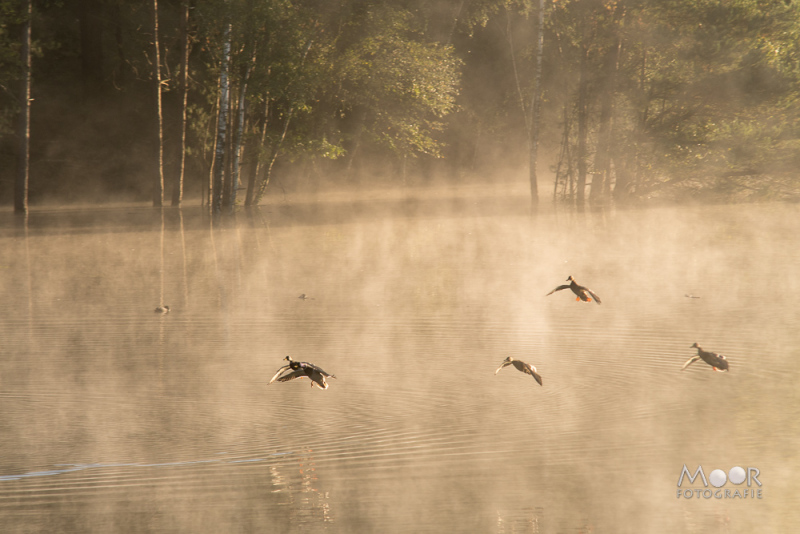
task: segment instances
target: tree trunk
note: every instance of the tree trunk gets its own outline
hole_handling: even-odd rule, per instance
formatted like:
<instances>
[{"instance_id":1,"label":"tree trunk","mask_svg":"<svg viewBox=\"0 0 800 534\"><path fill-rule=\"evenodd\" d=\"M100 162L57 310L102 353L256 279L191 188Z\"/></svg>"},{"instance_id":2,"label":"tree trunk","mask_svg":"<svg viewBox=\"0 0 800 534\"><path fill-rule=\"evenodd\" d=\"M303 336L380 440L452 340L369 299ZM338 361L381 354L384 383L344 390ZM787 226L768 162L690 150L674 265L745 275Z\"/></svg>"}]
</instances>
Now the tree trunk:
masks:
<instances>
[{"instance_id":1,"label":"tree trunk","mask_svg":"<svg viewBox=\"0 0 800 534\"><path fill-rule=\"evenodd\" d=\"M247 64L241 87L239 98L237 131L236 140L233 152L231 195L231 207L235 206L241 166L241 159L244 147L243 143L245 119L247 88L251 72L256 59L256 46L254 45L251 57L251 61Z\"/></svg>"},{"instance_id":2,"label":"tree trunk","mask_svg":"<svg viewBox=\"0 0 800 534\"><path fill-rule=\"evenodd\" d=\"M180 80L182 92L181 113L181 142L179 160L179 175L173 187L172 202L172 206L180 206L182 202L185 170L187 118L188 84L188 67L189 45L188 29L189 7L189 0L183 0L180 24L181 40L182 44L181 55Z\"/></svg>"},{"instance_id":3,"label":"tree trunk","mask_svg":"<svg viewBox=\"0 0 800 534\"><path fill-rule=\"evenodd\" d=\"M587 62L588 49L584 29L584 36L581 43L581 51L578 96L578 107L577 111L578 127L577 159L578 171L576 201L578 209L583 209L585 200L585 193L587 170L587 146L588 124L588 85Z\"/></svg>"},{"instance_id":4,"label":"tree trunk","mask_svg":"<svg viewBox=\"0 0 800 534\"><path fill-rule=\"evenodd\" d=\"M534 76L534 84L531 107L532 113L530 124L529 141L529 171L531 202L531 212L535 214L538 210L538 191L537 168L541 113L542 83L543 30L544 12L544 0L539 0L538 12L538 18L536 58L536 62Z\"/></svg>"},{"instance_id":5,"label":"tree trunk","mask_svg":"<svg viewBox=\"0 0 800 534\"><path fill-rule=\"evenodd\" d=\"M28 208L28 194L30 151L30 113L31 101L30 97L31 89L31 38L32 0L26 0L23 8L25 12L25 20L22 27L21 38L20 62L23 70L21 79L19 129L19 142L18 165L14 196L14 211L18 213L27 214Z\"/></svg>"},{"instance_id":6,"label":"tree trunk","mask_svg":"<svg viewBox=\"0 0 800 534\"><path fill-rule=\"evenodd\" d=\"M595 157L595 166L597 173L593 175L590 198L593 203L606 202L610 195L611 169L611 152L613 144L614 106L614 100L616 89L616 81L620 52L622 44L619 25L624 15L625 9L625 2L619 2L615 10L612 25L614 33L614 41L605 58L603 72L603 77L600 88L600 121L597 139L597 149Z\"/></svg>"},{"instance_id":7,"label":"tree trunk","mask_svg":"<svg viewBox=\"0 0 800 534\"><path fill-rule=\"evenodd\" d=\"M648 110L650 101L649 96L646 92L646 71L647 49L645 44L642 49L642 54L640 66L640 85L639 89L642 103L642 109L639 115L636 127L634 131L635 138L632 155L621 154L616 150L612 150L617 172L617 181L615 185L613 197L618 202L626 200L635 186L639 154L641 142L645 135L648 116Z\"/></svg>"},{"instance_id":8,"label":"tree trunk","mask_svg":"<svg viewBox=\"0 0 800 534\"><path fill-rule=\"evenodd\" d=\"M253 205L258 205L269 183L271 177L271 173L275 162L279 154L282 144L285 140L292 117L295 105L291 105L287 112L283 130L281 136L274 145L264 177L260 182L253 200ZM313 40L310 40L307 45L303 56L300 65L302 67L309 52L313 44Z\"/></svg>"},{"instance_id":9,"label":"tree trunk","mask_svg":"<svg viewBox=\"0 0 800 534\"><path fill-rule=\"evenodd\" d=\"M164 198L163 148L163 121L161 91L160 54L158 20L158 0L153 0L153 29L154 51L154 77L156 93L157 126L158 146L158 166L154 189L153 205L160 208L163 204Z\"/></svg>"},{"instance_id":10,"label":"tree trunk","mask_svg":"<svg viewBox=\"0 0 800 534\"><path fill-rule=\"evenodd\" d=\"M231 34L232 28L229 22L225 30L223 49L220 70L220 94L218 110L218 118L214 176L213 180L211 205L213 213L221 213L222 201L223 178L225 165L225 153L227 138L229 95L229 68L231 49Z\"/></svg>"},{"instance_id":11,"label":"tree trunk","mask_svg":"<svg viewBox=\"0 0 800 534\"><path fill-rule=\"evenodd\" d=\"M262 164L262 155L265 149L266 141L266 135L268 127L269 117L269 102L270 104L269 93L265 97L264 116L260 143L257 152L255 165L253 167L253 171L250 177L246 195L245 206L250 207L249 206L253 205L255 192L257 185L258 177Z\"/></svg>"},{"instance_id":12,"label":"tree trunk","mask_svg":"<svg viewBox=\"0 0 800 534\"><path fill-rule=\"evenodd\" d=\"M228 93L229 97L228 104L228 129L227 142L225 148L227 156L223 180L222 203L222 207L231 207L231 187L233 151L233 132L235 125L235 115L233 111L235 107L235 90L231 85L229 76L229 86Z\"/></svg>"},{"instance_id":13,"label":"tree trunk","mask_svg":"<svg viewBox=\"0 0 800 534\"><path fill-rule=\"evenodd\" d=\"M260 184L253 202L255 206L259 204L268 185L271 177L271 173L275 162L279 154L280 149L285 138L292 118L294 107L291 107L288 111L281 137L279 139L275 144L271 154L265 175Z\"/></svg>"},{"instance_id":14,"label":"tree trunk","mask_svg":"<svg viewBox=\"0 0 800 534\"><path fill-rule=\"evenodd\" d=\"M571 142L570 99L567 98L564 103L563 116L563 132L561 150L557 164L556 173L553 191L553 202L557 202L558 187L562 174L561 170L562 166L566 165L566 171L564 175L563 197L571 201L572 179L571 154L570 145ZM564 92L565 96L569 94L568 86L567 85Z\"/></svg>"}]
</instances>

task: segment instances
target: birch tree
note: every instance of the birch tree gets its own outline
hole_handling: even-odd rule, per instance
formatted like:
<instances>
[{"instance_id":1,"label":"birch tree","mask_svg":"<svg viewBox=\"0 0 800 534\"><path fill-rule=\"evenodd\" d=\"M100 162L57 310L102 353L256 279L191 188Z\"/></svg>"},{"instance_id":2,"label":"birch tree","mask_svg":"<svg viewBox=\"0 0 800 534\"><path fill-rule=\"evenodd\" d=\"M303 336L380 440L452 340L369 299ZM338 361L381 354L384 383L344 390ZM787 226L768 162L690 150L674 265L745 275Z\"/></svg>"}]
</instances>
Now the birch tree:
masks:
<instances>
[{"instance_id":1,"label":"birch tree","mask_svg":"<svg viewBox=\"0 0 800 534\"><path fill-rule=\"evenodd\" d=\"M152 4L153 12L153 40L154 50L153 71L156 101L158 154L157 163L157 171L155 179L153 199L153 205L156 207L162 207L164 200L164 178L163 155L164 149L163 126L161 72L161 59L159 39L158 10L158 0L153 0Z\"/></svg>"},{"instance_id":2,"label":"birch tree","mask_svg":"<svg viewBox=\"0 0 800 534\"><path fill-rule=\"evenodd\" d=\"M22 67L22 73L20 85L20 108L18 133L19 137L18 168L15 182L14 207L15 212L26 214L28 210L28 193L30 150L31 64L31 35L32 9L32 0L25 0L23 7L23 17L21 34L20 63Z\"/></svg>"},{"instance_id":3,"label":"birch tree","mask_svg":"<svg viewBox=\"0 0 800 534\"><path fill-rule=\"evenodd\" d=\"M232 26L230 22L225 25L219 78L219 94L218 119L216 141L216 150L213 174L213 182L211 194L211 211L216 214L221 213L222 207L223 181L225 165L226 146L228 133L228 117L230 84L229 79L230 67Z\"/></svg>"}]
</instances>

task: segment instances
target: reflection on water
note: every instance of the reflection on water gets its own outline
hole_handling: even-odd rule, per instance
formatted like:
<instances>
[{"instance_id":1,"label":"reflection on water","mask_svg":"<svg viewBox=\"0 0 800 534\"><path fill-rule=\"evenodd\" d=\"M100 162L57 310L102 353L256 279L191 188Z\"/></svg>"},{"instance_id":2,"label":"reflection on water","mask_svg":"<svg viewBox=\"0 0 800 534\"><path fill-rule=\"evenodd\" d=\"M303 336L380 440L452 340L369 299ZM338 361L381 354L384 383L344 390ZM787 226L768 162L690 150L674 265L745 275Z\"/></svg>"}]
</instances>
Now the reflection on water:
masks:
<instances>
[{"instance_id":1,"label":"reflection on water","mask_svg":"<svg viewBox=\"0 0 800 534\"><path fill-rule=\"evenodd\" d=\"M4 532L61 531L261 532L327 531L344 532L788 532L800 519L796 509L798 421L797 280L796 217L792 205L663 208L595 214L547 213L532 221L525 215L526 199L470 195L281 204L211 222L199 212L137 208L33 212L26 226L0 213L0 296L5 305L0 328L0 511ZM759 467L763 484L762 500L676 499L676 485L682 465L697 468ZM287 354L316 364L337 376L328 390L310 389L307 379L266 385ZM700 362L680 372L695 343L729 357L730 373L716 373ZM577 303L568 291L544 297L571 274L603 297L602 305ZM535 364L545 386L514 370L493 374L507 355ZM158 303L172 307L168 316L152 313Z\"/></svg>"}]
</instances>

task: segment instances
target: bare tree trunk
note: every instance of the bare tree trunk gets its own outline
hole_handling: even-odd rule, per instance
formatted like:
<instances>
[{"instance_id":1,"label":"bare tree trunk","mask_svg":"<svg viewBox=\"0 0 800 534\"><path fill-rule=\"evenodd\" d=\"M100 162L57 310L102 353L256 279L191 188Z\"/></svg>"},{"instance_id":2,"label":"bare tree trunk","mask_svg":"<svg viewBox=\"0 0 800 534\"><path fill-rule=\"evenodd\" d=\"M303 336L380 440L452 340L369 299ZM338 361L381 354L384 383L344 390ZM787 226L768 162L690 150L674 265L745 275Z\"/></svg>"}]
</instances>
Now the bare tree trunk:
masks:
<instances>
[{"instance_id":1,"label":"bare tree trunk","mask_svg":"<svg viewBox=\"0 0 800 534\"><path fill-rule=\"evenodd\" d=\"M229 95L229 68L231 49L231 34L232 28L229 22L226 27L223 48L223 54L220 69L220 95L218 111L218 118L214 176L212 188L212 200L211 205L213 213L220 213L222 208L222 191L225 162L225 154L227 138Z\"/></svg>"},{"instance_id":2,"label":"bare tree trunk","mask_svg":"<svg viewBox=\"0 0 800 534\"><path fill-rule=\"evenodd\" d=\"M282 144L285 140L292 117L295 105L291 105L287 112L282 135L274 145L264 178L259 182L258 189L253 200L253 205L258 205L269 183L271 177L271 173L275 162L279 154ZM308 54L313 44L313 40L310 40L307 45L301 61L301 66L303 65Z\"/></svg>"},{"instance_id":3,"label":"bare tree trunk","mask_svg":"<svg viewBox=\"0 0 800 534\"><path fill-rule=\"evenodd\" d=\"M237 133L233 154L232 172L231 201L231 206L235 206L241 166L241 160L244 148L243 142L245 119L247 88L253 65L255 64L257 48L254 43L251 56L251 60L247 65L241 87L239 99Z\"/></svg>"},{"instance_id":4,"label":"bare tree trunk","mask_svg":"<svg viewBox=\"0 0 800 534\"><path fill-rule=\"evenodd\" d=\"M235 89L229 86L228 114L229 126L229 132L225 149L227 155L223 180L222 207L231 207L231 190L233 142L233 132L235 125L235 115L233 111L235 107Z\"/></svg>"},{"instance_id":5,"label":"bare tree trunk","mask_svg":"<svg viewBox=\"0 0 800 534\"><path fill-rule=\"evenodd\" d=\"M614 42L606 54L600 91L600 121L597 139L597 150L595 158L595 167L598 174L594 174L589 197L594 204L607 201L610 195L611 169L611 156L614 119L614 99L616 91L616 80L622 43L619 26L625 12L625 3L621 1L617 4L612 21L612 29L614 33Z\"/></svg>"},{"instance_id":6,"label":"bare tree trunk","mask_svg":"<svg viewBox=\"0 0 800 534\"><path fill-rule=\"evenodd\" d=\"M156 93L157 126L158 144L158 167L154 190L153 205L160 208L163 204L164 198L163 146L163 121L161 91L160 54L158 20L158 0L153 0L153 29L154 51L154 77Z\"/></svg>"},{"instance_id":7,"label":"bare tree trunk","mask_svg":"<svg viewBox=\"0 0 800 534\"><path fill-rule=\"evenodd\" d=\"M181 115L181 137L179 175L173 187L172 202L172 206L180 206L182 202L185 173L186 140L187 122L188 80L188 67L189 45L188 29L189 7L189 0L183 0L180 24L181 40L182 44L181 55L180 80L182 92Z\"/></svg>"},{"instance_id":8,"label":"bare tree trunk","mask_svg":"<svg viewBox=\"0 0 800 534\"><path fill-rule=\"evenodd\" d=\"M22 46L20 52L20 61L23 68L20 96L21 106L19 120L19 146L17 175L15 183L15 194L14 211L18 213L27 214L28 208L28 194L30 150L31 66L31 34L32 0L26 0L23 8L25 12L25 20L22 27L21 36Z\"/></svg>"},{"instance_id":9,"label":"bare tree trunk","mask_svg":"<svg viewBox=\"0 0 800 534\"><path fill-rule=\"evenodd\" d=\"M264 177L261 182L254 200L254 206L259 204L268 185L271 177L271 173L275 162L279 154L280 149L285 138L292 118L294 107L291 107L288 111L281 137L279 139L276 143L272 151Z\"/></svg>"},{"instance_id":10,"label":"bare tree trunk","mask_svg":"<svg viewBox=\"0 0 800 534\"><path fill-rule=\"evenodd\" d=\"M588 49L584 29L584 34L581 44L580 72L579 77L577 118L578 120L578 138L577 155L578 175L577 182L576 201L578 209L583 209L585 200L585 193L587 170L587 146L588 124L588 87L587 62Z\"/></svg>"},{"instance_id":11,"label":"bare tree trunk","mask_svg":"<svg viewBox=\"0 0 800 534\"><path fill-rule=\"evenodd\" d=\"M211 198L213 190L214 176L216 165L216 151L218 135L217 135L220 112L219 114L220 94L220 81L218 78L217 99L214 106L215 113L214 114L214 125L210 132L213 132L214 138L211 148L211 158L208 170L208 180L204 191L208 207L211 208ZM209 130L207 129L203 131L205 135L203 143L204 151L204 157L206 142L208 139Z\"/></svg>"},{"instance_id":12,"label":"bare tree trunk","mask_svg":"<svg viewBox=\"0 0 800 534\"><path fill-rule=\"evenodd\" d=\"M570 106L570 99L566 99L564 103L563 118L563 133L561 150L557 164L556 175L554 182L553 195L553 201L557 201L557 194L559 182L562 175L561 170L562 165L566 164L566 172L564 175L564 198L568 198L567 191L568 180L571 182L571 175L572 171L571 166L570 135L571 137ZM565 87L564 95L569 94L568 87ZM570 192L571 190L571 183L570 184Z\"/></svg>"},{"instance_id":13,"label":"bare tree trunk","mask_svg":"<svg viewBox=\"0 0 800 534\"><path fill-rule=\"evenodd\" d=\"M259 147L257 151L256 160L253 170L249 180L246 196L245 206L249 207L253 204L256 186L259 174L262 164L262 154L265 149L266 133L267 133L269 117L269 94L265 95L264 120L262 127L261 137Z\"/></svg>"},{"instance_id":14,"label":"bare tree trunk","mask_svg":"<svg viewBox=\"0 0 800 534\"><path fill-rule=\"evenodd\" d=\"M638 173L638 161L641 141L645 135L650 99L646 91L646 79L647 47L643 46L640 68L640 93L642 101L642 109L639 115L635 131L634 152L632 156L624 155L614 151L615 167L617 171L617 181L615 185L613 196L617 202L626 200L637 183L635 183Z\"/></svg>"},{"instance_id":15,"label":"bare tree trunk","mask_svg":"<svg viewBox=\"0 0 800 534\"><path fill-rule=\"evenodd\" d=\"M539 0L538 12L538 19L536 61L534 76L534 84L531 107L531 116L529 138L529 173L531 197L531 212L535 214L538 210L538 183L537 174L538 148L540 128L541 112L542 84L543 31L544 11L544 0Z\"/></svg>"}]
</instances>

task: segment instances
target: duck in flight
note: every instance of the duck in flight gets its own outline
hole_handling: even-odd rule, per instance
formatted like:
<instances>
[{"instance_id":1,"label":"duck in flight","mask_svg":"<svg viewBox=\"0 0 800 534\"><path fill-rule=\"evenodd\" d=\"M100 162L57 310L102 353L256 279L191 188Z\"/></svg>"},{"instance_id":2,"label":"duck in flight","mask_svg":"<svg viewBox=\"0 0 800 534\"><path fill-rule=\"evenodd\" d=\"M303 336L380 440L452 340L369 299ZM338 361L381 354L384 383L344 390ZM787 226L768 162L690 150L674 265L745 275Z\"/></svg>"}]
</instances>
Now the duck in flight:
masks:
<instances>
[{"instance_id":1,"label":"duck in flight","mask_svg":"<svg viewBox=\"0 0 800 534\"><path fill-rule=\"evenodd\" d=\"M567 289L571 289L573 293L577 295L576 300L587 302L591 302L593 297L597 304L601 304L601 299L593 291L586 287L579 285L572 276L569 276L567 281L571 283L559 286L546 295L547 296L561 290Z\"/></svg>"},{"instance_id":2,"label":"duck in flight","mask_svg":"<svg viewBox=\"0 0 800 534\"><path fill-rule=\"evenodd\" d=\"M685 370L691 364L701 359L712 367L714 371L727 372L729 368L728 361L724 355L712 352L704 351L696 342L690 347L698 349L698 354L689 359L683 366L681 370Z\"/></svg>"},{"instance_id":3,"label":"duck in flight","mask_svg":"<svg viewBox=\"0 0 800 534\"><path fill-rule=\"evenodd\" d=\"M499 371L512 364L517 370L530 375L541 385L543 385L541 375L538 374L535 367L527 363L509 356L502 363L500 367L496 370L495 374L499 373Z\"/></svg>"},{"instance_id":4,"label":"duck in flight","mask_svg":"<svg viewBox=\"0 0 800 534\"><path fill-rule=\"evenodd\" d=\"M268 383L271 384L276 381L285 382L298 378L309 378L311 381L311 388L315 385L321 389L327 389L328 385L325 378L336 378L335 376L328 373L319 367L307 362L301 362L293 360L287 355L285 358L289 363L280 368Z\"/></svg>"}]
</instances>

